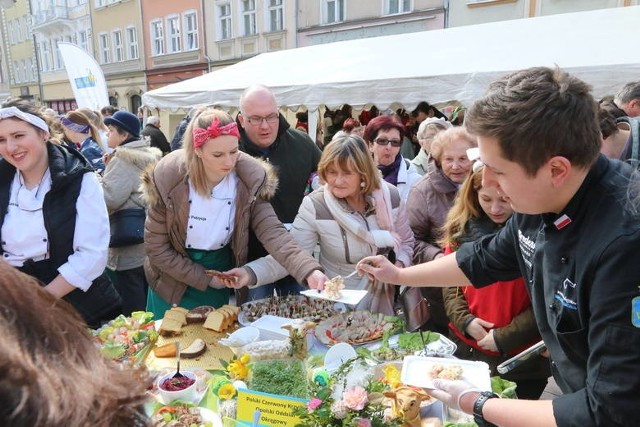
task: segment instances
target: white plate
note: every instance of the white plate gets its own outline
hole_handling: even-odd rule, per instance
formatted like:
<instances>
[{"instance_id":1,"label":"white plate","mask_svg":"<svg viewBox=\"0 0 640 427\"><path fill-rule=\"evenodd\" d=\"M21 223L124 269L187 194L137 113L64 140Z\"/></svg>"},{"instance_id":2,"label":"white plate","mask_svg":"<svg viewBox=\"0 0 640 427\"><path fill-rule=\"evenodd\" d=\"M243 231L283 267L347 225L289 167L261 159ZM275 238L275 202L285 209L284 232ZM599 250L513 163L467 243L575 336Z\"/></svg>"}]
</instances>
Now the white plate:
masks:
<instances>
[{"instance_id":1,"label":"white plate","mask_svg":"<svg viewBox=\"0 0 640 427\"><path fill-rule=\"evenodd\" d=\"M431 342L426 345L426 349L415 352L412 354L419 356L431 356L448 357L453 355L457 348L455 343L443 335L438 333L439 337L438 341ZM394 335L389 338L389 347L394 348L398 348L399 335ZM371 343L363 345L371 351L378 349L382 344L381 340ZM380 362L389 362L383 360Z\"/></svg>"},{"instance_id":2,"label":"white plate","mask_svg":"<svg viewBox=\"0 0 640 427\"><path fill-rule=\"evenodd\" d=\"M341 297L338 299L329 298L324 292L319 292L314 289L308 289L300 292L300 294L304 295L311 298L316 298L328 300L341 303L348 305L356 305L367 295L367 290L348 290L344 289L340 291Z\"/></svg>"},{"instance_id":3,"label":"white plate","mask_svg":"<svg viewBox=\"0 0 640 427\"><path fill-rule=\"evenodd\" d=\"M459 359L440 358L413 356L406 356L404 359L401 374L401 382L405 384L430 389L434 388L432 381L428 373L435 364L445 365L444 366L458 365L463 369L462 380L466 381L484 391L491 391L490 372L488 364L484 362L478 362Z\"/></svg>"},{"instance_id":4,"label":"white plate","mask_svg":"<svg viewBox=\"0 0 640 427\"><path fill-rule=\"evenodd\" d=\"M325 355L324 360L324 366L327 371L330 372L337 370L342 364L350 359L357 357L357 354L354 348L350 344L344 343L338 343L330 348Z\"/></svg>"},{"instance_id":5,"label":"white plate","mask_svg":"<svg viewBox=\"0 0 640 427\"><path fill-rule=\"evenodd\" d=\"M221 419L219 415L210 410L206 408L200 408L199 407L201 416L204 422L212 422L213 426L214 427L223 427L223 424Z\"/></svg>"}]
</instances>

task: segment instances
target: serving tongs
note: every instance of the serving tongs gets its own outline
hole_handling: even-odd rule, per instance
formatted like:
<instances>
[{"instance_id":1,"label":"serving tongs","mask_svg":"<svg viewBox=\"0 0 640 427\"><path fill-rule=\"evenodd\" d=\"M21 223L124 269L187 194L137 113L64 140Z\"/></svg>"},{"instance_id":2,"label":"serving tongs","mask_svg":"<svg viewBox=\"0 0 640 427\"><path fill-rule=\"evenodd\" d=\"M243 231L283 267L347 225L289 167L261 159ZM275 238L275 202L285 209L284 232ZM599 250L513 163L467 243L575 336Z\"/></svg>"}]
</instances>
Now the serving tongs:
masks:
<instances>
[{"instance_id":1,"label":"serving tongs","mask_svg":"<svg viewBox=\"0 0 640 427\"><path fill-rule=\"evenodd\" d=\"M543 341L539 341L539 342L528 348L516 355L502 363L498 365L496 369L498 373L505 374L536 356L542 354L547 349Z\"/></svg>"}]
</instances>

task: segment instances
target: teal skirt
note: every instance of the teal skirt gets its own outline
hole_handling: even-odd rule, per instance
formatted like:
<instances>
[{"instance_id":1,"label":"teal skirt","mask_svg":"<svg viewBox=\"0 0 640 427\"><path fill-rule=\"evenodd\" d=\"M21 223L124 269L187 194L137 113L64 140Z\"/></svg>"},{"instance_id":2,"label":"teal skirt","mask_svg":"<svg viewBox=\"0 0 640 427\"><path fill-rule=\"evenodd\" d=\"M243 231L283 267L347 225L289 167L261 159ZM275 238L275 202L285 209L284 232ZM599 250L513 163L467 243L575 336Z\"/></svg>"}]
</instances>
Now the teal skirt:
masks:
<instances>
[{"instance_id":1,"label":"teal skirt","mask_svg":"<svg viewBox=\"0 0 640 427\"><path fill-rule=\"evenodd\" d=\"M209 287L205 290L201 291L193 287L188 286L179 304L180 307L191 309L203 305L210 305L217 308L229 303L230 288L218 289ZM229 244L223 248L215 251L210 251L191 249L187 249L190 259L208 269L223 271L233 268L233 253ZM147 299L147 311L153 312L156 319L162 319L166 310L170 309L171 305L164 300L149 287Z\"/></svg>"}]
</instances>

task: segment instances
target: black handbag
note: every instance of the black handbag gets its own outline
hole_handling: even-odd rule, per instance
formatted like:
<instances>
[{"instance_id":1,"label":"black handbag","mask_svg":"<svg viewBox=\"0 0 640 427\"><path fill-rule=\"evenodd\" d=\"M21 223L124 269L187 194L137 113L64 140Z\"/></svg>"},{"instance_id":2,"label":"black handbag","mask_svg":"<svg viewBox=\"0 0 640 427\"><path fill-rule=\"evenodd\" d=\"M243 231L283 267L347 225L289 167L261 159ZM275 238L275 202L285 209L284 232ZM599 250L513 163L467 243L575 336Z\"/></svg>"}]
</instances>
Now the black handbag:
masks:
<instances>
[{"instance_id":1,"label":"black handbag","mask_svg":"<svg viewBox=\"0 0 640 427\"><path fill-rule=\"evenodd\" d=\"M402 305L405 318L405 328L408 332L412 332L418 329L430 320L431 316L430 304L426 298L422 294L420 288L408 286L401 290L399 298Z\"/></svg>"},{"instance_id":2,"label":"black handbag","mask_svg":"<svg viewBox=\"0 0 640 427\"><path fill-rule=\"evenodd\" d=\"M123 209L115 212L109 216L110 228L110 240L109 247L115 248L139 244L144 242L144 225L146 217L146 212L144 208L133 208L129 209Z\"/></svg>"}]
</instances>

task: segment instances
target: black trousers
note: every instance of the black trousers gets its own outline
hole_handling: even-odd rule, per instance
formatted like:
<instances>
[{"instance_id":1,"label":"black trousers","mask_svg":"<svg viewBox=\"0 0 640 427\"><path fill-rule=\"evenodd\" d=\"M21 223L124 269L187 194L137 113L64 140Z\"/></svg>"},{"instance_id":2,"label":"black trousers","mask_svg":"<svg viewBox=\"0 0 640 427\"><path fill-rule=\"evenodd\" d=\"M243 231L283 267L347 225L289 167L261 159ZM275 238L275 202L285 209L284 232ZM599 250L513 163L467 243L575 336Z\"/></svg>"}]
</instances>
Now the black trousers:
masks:
<instances>
[{"instance_id":1,"label":"black trousers","mask_svg":"<svg viewBox=\"0 0 640 427\"><path fill-rule=\"evenodd\" d=\"M122 313L126 316L130 316L133 311L144 311L146 307L148 284L146 280L143 267L132 268L134 269L110 271L110 275L115 287L122 299Z\"/></svg>"}]
</instances>

